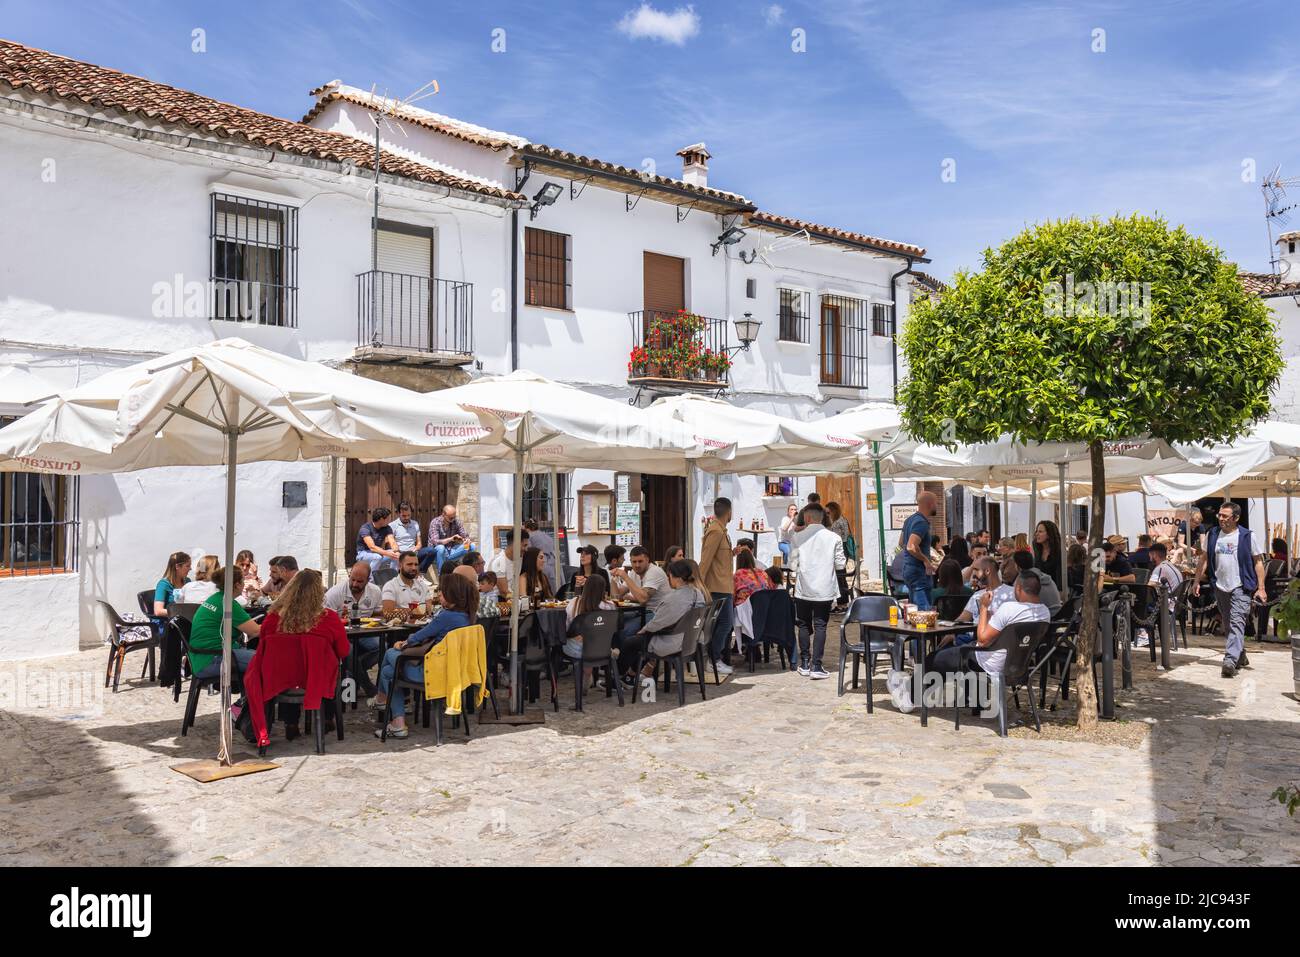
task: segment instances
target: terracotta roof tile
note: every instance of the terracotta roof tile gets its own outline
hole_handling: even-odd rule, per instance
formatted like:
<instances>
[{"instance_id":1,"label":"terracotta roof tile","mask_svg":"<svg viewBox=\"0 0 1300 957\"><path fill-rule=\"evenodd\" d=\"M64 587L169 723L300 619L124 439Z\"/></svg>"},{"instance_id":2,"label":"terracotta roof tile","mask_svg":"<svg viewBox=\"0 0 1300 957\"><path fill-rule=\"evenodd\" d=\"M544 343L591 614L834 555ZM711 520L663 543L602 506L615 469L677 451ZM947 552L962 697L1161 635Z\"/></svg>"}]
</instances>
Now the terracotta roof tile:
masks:
<instances>
[{"instance_id":1,"label":"terracotta roof tile","mask_svg":"<svg viewBox=\"0 0 1300 957\"><path fill-rule=\"evenodd\" d=\"M317 97L319 102L302 118L302 123L309 123L332 102L341 100L369 108L390 108L397 118L469 143L498 151L505 148L522 146L527 142L525 138L484 128L418 107L399 103L335 81L331 81L310 91L310 95Z\"/></svg>"},{"instance_id":2,"label":"terracotta roof tile","mask_svg":"<svg viewBox=\"0 0 1300 957\"><path fill-rule=\"evenodd\" d=\"M1240 272L1238 277L1247 292L1265 298L1300 295L1300 281L1292 282L1284 282L1278 277L1271 273L1258 273Z\"/></svg>"},{"instance_id":3,"label":"terracotta roof tile","mask_svg":"<svg viewBox=\"0 0 1300 957\"><path fill-rule=\"evenodd\" d=\"M271 116L142 78L0 39L0 85L81 103L97 108L115 110L154 121L186 127L207 135L334 162L350 162L361 168L373 169L373 148L355 137L316 129L299 122ZM523 200L520 194L458 177L387 153L380 158L383 173L500 199Z\"/></svg>"},{"instance_id":4,"label":"terracotta roof tile","mask_svg":"<svg viewBox=\"0 0 1300 957\"><path fill-rule=\"evenodd\" d=\"M708 187L693 186L685 181L662 176L644 177L642 171L548 146L530 143L519 150L522 154L554 159L596 171L605 172L620 176L641 178L647 183L687 190L722 203L743 207L752 208L752 204L742 195Z\"/></svg>"},{"instance_id":5,"label":"terracotta roof tile","mask_svg":"<svg viewBox=\"0 0 1300 957\"><path fill-rule=\"evenodd\" d=\"M833 241L839 240L858 246L866 246L880 250L924 259L926 250L922 247L880 238L801 220L759 211L749 214L748 221L755 226L767 226L783 227L787 230L807 230L809 234L818 238Z\"/></svg>"}]
</instances>

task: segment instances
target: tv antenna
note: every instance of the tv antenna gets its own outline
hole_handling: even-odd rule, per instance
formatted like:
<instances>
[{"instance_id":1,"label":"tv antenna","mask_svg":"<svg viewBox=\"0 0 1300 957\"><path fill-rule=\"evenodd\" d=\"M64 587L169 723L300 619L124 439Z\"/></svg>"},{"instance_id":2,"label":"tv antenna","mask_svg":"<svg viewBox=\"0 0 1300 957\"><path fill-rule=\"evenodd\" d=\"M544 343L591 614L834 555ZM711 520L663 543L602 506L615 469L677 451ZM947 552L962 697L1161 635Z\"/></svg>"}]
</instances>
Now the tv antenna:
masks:
<instances>
[{"instance_id":1,"label":"tv antenna","mask_svg":"<svg viewBox=\"0 0 1300 957\"><path fill-rule=\"evenodd\" d=\"M760 259L769 270L774 268L768 257L772 253L799 245L811 244L811 238L806 228L795 233L779 237L771 242L755 248L747 258L743 251L738 254L739 258L748 265Z\"/></svg>"},{"instance_id":2,"label":"tv antenna","mask_svg":"<svg viewBox=\"0 0 1300 957\"><path fill-rule=\"evenodd\" d=\"M379 190L381 166L381 129L407 136L404 126L392 121L399 118L399 111L438 93L439 85L435 78L404 98L400 99L389 97L387 90L382 96L377 96L375 85L371 87L370 98L372 106L370 113L374 129L374 179L372 203L372 258L370 282L370 313L372 325L372 347L382 346L377 308L379 279L378 272Z\"/></svg>"},{"instance_id":3,"label":"tv antenna","mask_svg":"<svg viewBox=\"0 0 1300 957\"><path fill-rule=\"evenodd\" d=\"M1272 272L1280 278L1284 278L1290 267L1281 258L1277 252L1277 240L1274 227L1284 229L1291 221L1291 213L1299 204L1289 199L1287 191L1288 187L1300 187L1300 177L1281 177L1280 164L1266 174L1261 184L1261 190L1265 204L1265 216L1269 240L1269 260Z\"/></svg>"}]
</instances>

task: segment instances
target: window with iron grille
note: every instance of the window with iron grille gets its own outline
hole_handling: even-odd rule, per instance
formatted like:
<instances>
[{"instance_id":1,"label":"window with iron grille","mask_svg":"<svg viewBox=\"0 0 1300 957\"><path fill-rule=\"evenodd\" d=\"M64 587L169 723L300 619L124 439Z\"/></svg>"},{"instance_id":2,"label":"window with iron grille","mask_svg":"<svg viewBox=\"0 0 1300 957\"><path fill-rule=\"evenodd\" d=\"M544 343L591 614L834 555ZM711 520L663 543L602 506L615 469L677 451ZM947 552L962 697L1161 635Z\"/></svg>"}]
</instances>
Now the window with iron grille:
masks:
<instances>
[{"instance_id":1,"label":"window with iron grille","mask_svg":"<svg viewBox=\"0 0 1300 957\"><path fill-rule=\"evenodd\" d=\"M552 530L554 526L550 501L550 473L529 473L524 475L523 520L533 519L537 521L540 528ZM556 487L559 498L559 518L563 524L566 520L571 502L569 492L570 474L556 474Z\"/></svg>"},{"instance_id":2,"label":"window with iron grille","mask_svg":"<svg viewBox=\"0 0 1300 957\"><path fill-rule=\"evenodd\" d=\"M527 305L567 309L571 309L571 237L566 234L529 227L525 229L525 300Z\"/></svg>"},{"instance_id":3,"label":"window with iron grille","mask_svg":"<svg viewBox=\"0 0 1300 957\"><path fill-rule=\"evenodd\" d=\"M835 295L823 295L821 299L820 322L820 380L822 384L861 388L867 387L868 325L868 301Z\"/></svg>"},{"instance_id":4,"label":"window with iron grille","mask_svg":"<svg viewBox=\"0 0 1300 957\"><path fill-rule=\"evenodd\" d=\"M291 206L218 193L211 196L210 221L212 318L274 326L297 327L297 209Z\"/></svg>"},{"instance_id":5,"label":"window with iron grille","mask_svg":"<svg viewBox=\"0 0 1300 957\"><path fill-rule=\"evenodd\" d=\"M19 472L0 475L0 528L4 550L0 557L0 576L7 577L71 572L77 569L79 514L79 477ZM16 420L12 417L0 418L0 426Z\"/></svg>"},{"instance_id":6,"label":"window with iron grille","mask_svg":"<svg viewBox=\"0 0 1300 957\"><path fill-rule=\"evenodd\" d=\"M893 326L890 305L885 303L872 303L872 335L880 337L893 337Z\"/></svg>"},{"instance_id":7,"label":"window with iron grille","mask_svg":"<svg viewBox=\"0 0 1300 957\"><path fill-rule=\"evenodd\" d=\"M811 295L808 291L781 287L779 291L779 340L785 342L808 343L810 331Z\"/></svg>"}]
</instances>

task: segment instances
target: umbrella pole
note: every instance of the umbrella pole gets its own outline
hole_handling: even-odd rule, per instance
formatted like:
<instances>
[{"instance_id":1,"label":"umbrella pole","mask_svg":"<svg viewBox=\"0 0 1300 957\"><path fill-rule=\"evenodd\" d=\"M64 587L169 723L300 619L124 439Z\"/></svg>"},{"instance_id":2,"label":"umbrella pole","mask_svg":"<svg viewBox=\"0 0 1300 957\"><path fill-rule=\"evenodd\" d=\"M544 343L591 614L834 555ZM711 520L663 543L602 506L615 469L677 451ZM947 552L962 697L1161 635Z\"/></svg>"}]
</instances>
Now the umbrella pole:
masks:
<instances>
[{"instance_id":1,"label":"umbrella pole","mask_svg":"<svg viewBox=\"0 0 1300 957\"><path fill-rule=\"evenodd\" d=\"M694 512L695 484L694 467L688 460L686 467L686 527L684 544L686 557L692 560L696 558Z\"/></svg>"},{"instance_id":2,"label":"umbrella pole","mask_svg":"<svg viewBox=\"0 0 1300 957\"><path fill-rule=\"evenodd\" d=\"M1011 534L1010 529L1009 501L1008 490L1008 484L1004 480L1003 487L1002 520L1003 529L1001 537L1007 537Z\"/></svg>"},{"instance_id":3,"label":"umbrella pole","mask_svg":"<svg viewBox=\"0 0 1300 957\"><path fill-rule=\"evenodd\" d=\"M1268 488L1263 489L1263 509L1265 536L1266 539L1271 538L1271 530L1269 526L1268 501Z\"/></svg>"},{"instance_id":4,"label":"umbrella pole","mask_svg":"<svg viewBox=\"0 0 1300 957\"><path fill-rule=\"evenodd\" d=\"M235 428L228 428L227 435L226 516L222 622L221 708L218 762L227 768L233 764L233 732L230 718L231 698L233 573L234 561L234 525L235 521L237 434Z\"/></svg>"},{"instance_id":5,"label":"umbrella pole","mask_svg":"<svg viewBox=\"0 0 1300 957\"><path fill-rule=\"evenodd\" d=\"M885 518L881 477L878 453L879 442L872 442L873 454L874 476L879 524L879 553L881 576L881 580L887 594L889 591L888 584L887 565L885 554Z\"/></svg>"},{"instance_id":6,"label":"umbrella pole","mask_svg":"<svg viewBox=\"0 0 1300 957\"><path fill-rule=\"evenodd\" d=\"M862 494L862 474L860 471L855 473L854 493L855 497L857 524L857 541L856 545L857 555L855 561L855 576L852 585L854 589L860 592L862 588L861 579L862 566L865 555L865 531L864 502Z\"/></svg>"},{"instance_id":7,"label":"umbrella pole","mask_svg":"<svg viewBox=\"0 0 1300 957\"><path fill-rule=\"evenodd\" d=\"M1286 532L1285 539L1287 543L1287 557L1289 563L1292 552L1292 494L1289 486L1286 493Z\"/></svg>"},{"instance_id":8,"label":"umbrella pole","mask_svg":"<svg viewBox=\"0 0 1300 957\"><path fill-rule=\"evenodd\" d=\"M1058 463L1058 494L1060 505L1060 523L1058 531L1060 532L1059 560L1061 573L1061 585L1063 589L1068 588L1069 578L1065 543L1070 540L1067 536L1065 519L1067 514L1068 497L1065 479L1066 463Z\"/></svg>"},{"instance_id":9,"label":"umbrella pole","mask_svg":"<svg viewBox=\"0 0 1300 957\"><path fill-rule=\"evenodd\" d=\"M330 500L328 546L328 564L329 576L326 583L327 589L333 586L337 573L336 540L338 481L337 483L338 459L335 455L330 457Z\"/></svg>"},{"instance_id":10,"label":"umbrella pole","mask_svg":"<svg viewBox=\"0 0 1300 957\"><path fill-rule=\"evenodd\" d=\"M560 558L559 554L560 528L558 493L558 481L556 468L551 467L549 477L549 499L551 506L552 532L556 548L556 556L550 573L554 590L558 591L561 584L560 577Z\"/></svg>"},{"instance_id":11,"label":"umbrella pole","mask_svg":"<svg viewBox=\"0 0 1300 957\"><path fill-rule=\"evenodd\" d=\"M1114 514L1115 524L1115 533L1117 536L1121 534L1120 528L1118 508L1117 495L1112 494L1111 510Z\"/></svg>"},{"instance_id":12,"label":"umbrella pole","mask_svg":"<svg viewBox=\"0 0 1300 957\"><path fill-rule=\"evenodd\" d=\"M520 673L519 662L519 624L521 595L517 594L522 552L522 510L524 457L522 449L516 451L513 503L513 549L512 580L509 584L509 591L513 598L510 615L511 705L511 714L522 714L524 710L524 680Z\"/></svg>"},{"instance_id":13,"label":"umbrella pole","mask_svg":"<svg viewBox=\"0 0 1300 957\"><path fill-rule=\"evenodd\" d=\"M1031 542L1037 526L1037 508L1038 486L1038 480L1034 477L1031 481L1031 494L1029 506L1029 527Z\"/></svg>"},{"instance_id":14,"label":"umbrella pole","mask_svg":"<svg viewBox=\"0 0 1300 957\"><path fill-rule=\"evenodd\" d=\"M1141 491L1143 519L1143 534L1150 534L1150 526L1148 508L1148 498L1145 488Z\"/></svg>"}]
</instances>

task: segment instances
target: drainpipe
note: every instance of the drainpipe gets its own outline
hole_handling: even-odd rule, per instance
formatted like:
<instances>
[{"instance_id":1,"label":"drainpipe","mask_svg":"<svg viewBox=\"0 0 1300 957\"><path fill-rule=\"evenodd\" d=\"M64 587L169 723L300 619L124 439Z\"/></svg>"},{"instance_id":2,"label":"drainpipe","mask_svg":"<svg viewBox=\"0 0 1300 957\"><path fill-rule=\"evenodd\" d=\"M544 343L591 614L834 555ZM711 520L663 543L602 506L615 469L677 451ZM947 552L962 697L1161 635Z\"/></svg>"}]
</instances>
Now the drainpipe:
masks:
<instances>
[{"instance_id":1,"label":"drainpipe","mask_svg":"<svg viewBox=\"0 0 1300 957\"><path fill-rule=\"evenodd\" d=\"M510 331L511 371L517 371L519 367L518 334L518 208L511 210L511 246L510 273L511 291L510 296L511 310Z\"/></svg>"},{"instance_id":2,"label":"drainpipe","mask_svg":"<svg viewBox=\"0 0 1300 957\"><path fill-rule=\"evenodd\" d=\"M908 274L913 274L914 258L909 256L906 260L907 264L905 268L892 275L890 280L891 302L891 339L893 374L893 398L897 403L898 377L898 356L897 337L898 333L896 281L902 276Z\"/></svg>"}]
</instances>

